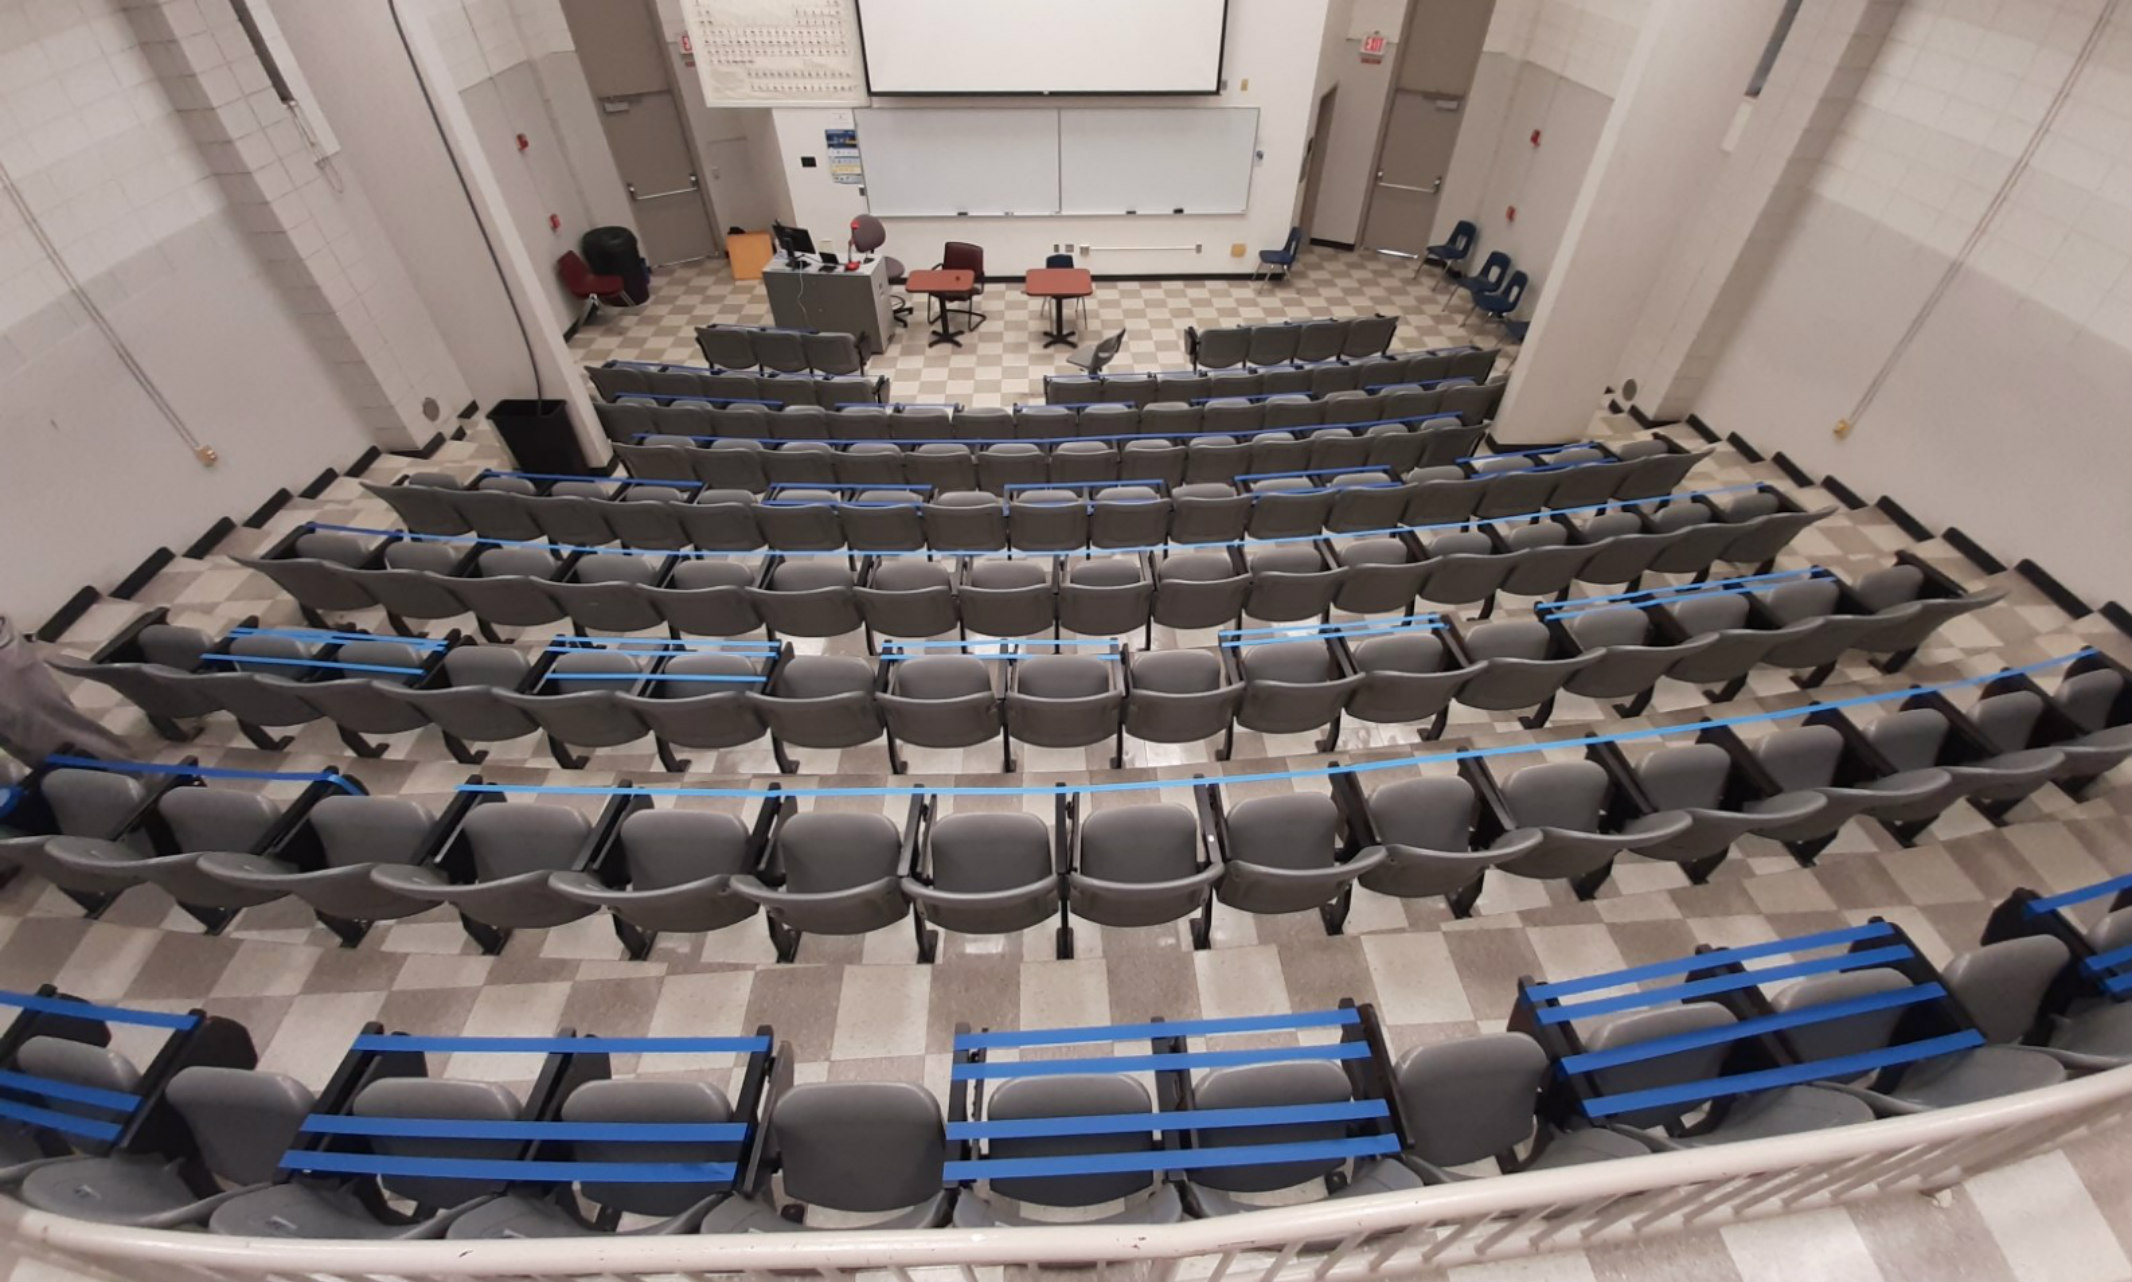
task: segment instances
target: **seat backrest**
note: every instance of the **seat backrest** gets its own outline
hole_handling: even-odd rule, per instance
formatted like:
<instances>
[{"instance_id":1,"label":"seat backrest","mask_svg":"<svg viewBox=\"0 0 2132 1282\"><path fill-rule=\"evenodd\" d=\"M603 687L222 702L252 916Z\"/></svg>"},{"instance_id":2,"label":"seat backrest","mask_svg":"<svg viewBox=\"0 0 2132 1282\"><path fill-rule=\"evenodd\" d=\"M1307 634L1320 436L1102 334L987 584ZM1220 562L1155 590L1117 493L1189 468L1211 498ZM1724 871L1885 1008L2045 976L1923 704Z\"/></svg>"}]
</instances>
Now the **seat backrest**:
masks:
<instances>
[{"instance_id":1,"label":"seat backrest","mask_svg":"<svg viewBox=\"0 0 2132 1282\"><path fill-rule=\"evenodd\" d=\"M707 1082L619 1080L588 1081L572 1091L562 1104L558 1119L567 1123L604 1124L720 1125L735 1121L732 1108L723 1092ZM579 1140L570 1142L573 1161L626 1164L649 1163L735 1163L740 1147L731 1141L671 1140ZM675 1216L723 1188L726 1182L682 1183L611 1181L582 1178L578 1189L591 1201L632 1215Z\"/></svg>"},{"instance_id":2,"label":"seat backrest","mask_svg":"<svg viewBox=\"0 0 2132 1282\"><path fill-rule=\"evenodd\" d=\"M1398 1101L1409 1135L1411 1153L1438 1167L1459 1166L1511 1151L1531 1135L1539 1091L1550 1073L1548 1055L1531 1037L1507 1031L1412 1048L1400 1058L1393 1073Z\"/></svg>"},{"instance_id":3,"label":"seat backrest","mask_svg":"<svg viewBox=\"0 0 2132 1282\"><path fill-rule=\"evenodd\" d=\"M480 577L491 578L510 576L523 576L543 579L551 577L559 566L553 553L538 548L498 547L486 550L479 554L477 561Z\"/></svg>"},{"instance_id":4,"label":"seat backrest","mask_svg":"<svg viewBox=\"0 0 2132 1282\"><path fill-rule=\"evenodd\" d=\"M1671 613L1689 636L1699 636L1707 633L1746 627L1749 623L1749 608L1747 596L1740 594L1714 594L1694 597L1671 604Z\"/></svg>"},{"instance_id":5,"label":"seat backrest","mask_svg":"<svg viewBox=\"0 0 2132 1282\"><path fill-rule=\"evenodd\" d=\"M1716 744L1693 744L1680 747L1660 748L1636 766L1636 774L1652 803L1660 810L1685 809L1714 809L1719 807L1732 769L1731 757Z\"/></svg>"},{"instance_id":6,"label":"seat backrest","mask_svg":"<svg viewBox=\"0 0 2132 1282\"><path fill-rule=\"evenodd\" d=\"M1112 690L1112 665L1097 659L1068 655L1040 655L1020 661L1015 666L1013 689L1018 695L1047 699L1080 699L1104 694Z\"/></svg>"},{"instance_id":7,"label":"seat backrest","mask_svg":"<svg viewBox=\"0 0 2132 1282\"><path fill-rule=\"evenodd\" d=\"M461 830L469 844L478 881L493 881L530 872L567 870L575 863L591 833L591 824L581 813L563 806L532 803L494 803L476 806L468 813Z\"/></svg>"},{"instance_id":8,"label":"seat backrest","mask_svg":"<svg viewBox=\"0 0 2132 1282\"><path fill-rule=\"evenodd\" d=\"M1473 659L1515 659L1536 660L1545 659L1554 635L1545 624L1534 621L1507 621L1479 625L1466 636L1466 649Z\"/></svg>"},{"instance_id":9,"label":"seat backrest","mask_svg":"<svg viewBox=\"0 0 2132 1282\"><path fill-rule=\"evenodd\" d=\"M1356 667L1363 672L1393 672L1415 674L1435 673L1443 670L1448 651L1438 636L1426 634L1394 634L1365 640L1353 650Z\"/></svg>"},{"instance_id":10,"label":"seat backrest","mask_svg":"<svg viewBox=\"0 0 2132 1282\"><path fill-rule=\"evenodd\" d=\"M112 839L146 799L147 791L138 780L121 774L88 769L61 768L45 774L41 786L42 795L50 807L60 834L103 839Z\"/></svg>"},{"instance_id":11,"label":"seat backrest","mask_svg":"<svg viewBox=\"0 0 2132 1282\"><path fill-rule=\"evenodd\" d=\"M1604 607L1596 610L1582 610L1569 615L1566 622L1567 629L1582 649L1591 650L1606 646L1647 645L1650 641L1650 617L1645 611L1631 607Z\"/></svg>"},{"instance_id":12,"label":"seat backrest","mask_svg":"<svg viewBox=\"0 0 2132 1282\"><path fill-rule=\"evenodd\" d=\"M1083 875L1097 880L1119 882L1150 882L1178 880L1191 876L1196 869L1201 845L1197 820L1190 808L1174 803L1155 803L1098 810L1086 817L1081 824L1077 867Z\"/></svg>"},{"instance_id":13,"label":"seat backrest","mask_svg":"<svg viewBox=\"0 0 2132 1282\"><path fill-rule=\"evenodd\" d=\"M1501 792L1516 827L1552 827L1586 832L1598 830L1610 781L1603 767L1589 760L1550 763L1526 768L1507 778Z\"/></svg>"},{"instance_id":14,"label":"seat backrest","mask_svg":"<svg viewBox=\"0 0 2132 1282\"><path fill-rule=\"evenodd\" d=\"M1934 765L1938 760L1952 727L1937 709L1926 707L1896 712L1875 722L1866 729L1866 739L1899 771L1919 770Z\"/></svg>"},{"instance_id":15,"label":"seat backrest","mask_svg":"<svg viewBox=\"0 0 2132 1282\"><path fill-rule=\"evenodd\" d=\"M1755 757L1781 788L1791 790L1825 787L1832 785L1845 750L1845 743L1840 732L1828 725L1814 725L1786 729L1773 733L1755 748Z\"/></svg>"},{"instance_id":16,"label":"seat backrest","mask_svg":"<svg viewBox=\"0 0 2132 1282\"><path fill-rule=\"evenodd\" d=\"M944 245L942 265L945 270L966 270L974 272L981 284L984 276L984 251L982 247L971 243L950 241Z\"/></svg>"},{"instance_id":17,"label":"seat backrest","mask_svg":"<svg viewBox=\"0 0 2132 1282\"><path fill-rule=\"evenodd\" d=\"M895 824L883 815L810 812L793 815L778 828L776 842L787 877L787 890L802 894L824 894L854 889L898 874L902 840Z\"/></svg>"},{"instance_id":18,"label":"seat backrest","mask_svg":"<svg viewBox=\"0 0 2132 1282\"><path fill-rule=\"evenodd\" d=\"M2091 733L2107 728L2111 723L2111 715L2125 687L2124 679L2113 669L2105 667L2084 672L2068 678L2061 684L2056 694L2056 700L2072 720L2083 729Z\"/></svg>"},{"instance_id":19,"label":"seat backrest","mask_svg":"<svg viewBox=\"0 0 2132 1282\"><path fill-rule=\"evenodd\" d=\"M92 1090L131 1095L139 1092L143 1079L130 1060L116 1050L62 1037L38 1036L27 1039L15 1053L14 1066L27 1075ZM67 1136L73 1147L81 1152L102 1153L108 1148L107 1142ZM61 1110L69 1115L117 1120L111 1111L92 1105L86 1113L78 1107Z\"/></svg>"},{"instance_id":20,"label":"seat backrest","mask_svg":"<svg viewBox=\"0 0 2132 1282\"><path fill-rule=\"evenodd\" d=\"M886 238L886 228L879 218L869 213L863 213L852 219L850 240L853 248L862 253L870 253L884 245Z\"/></svg>"},{"instance_id":21,"label":"seat backrest","mask_svg":"<svg viewBox=\"0 0 2132 1282\"><path fill-rule=\"evenodd\" d=\"M321 799L308 814L308 822L319 841L327 867L345 867L368 864L410 864L419 856L435 821L430 813L417 803L396 798L365 796L334 796Z\"/></svg>"},{"instance_id":22,"label":"seat backrest","mask_svg":"<svg viewBox=\"0 0 2132 1282\"><path fill-rule=\"evenodd\" d=\"M1147 1090L1136 1080L1119 1074L1075 1074L1051 1077L1008 1079L998 1084L986 1104L986 1119L993 1122L1087 1116L1130 1116L1153 1111ZM1045 1206L1090 1206L1126 1198L1153 1185L1154 1174L1143 1171L999 1179L990 1182L993 1193ZM1154 1150L1155 1142L1151 1131L1125 1133L994 1138L986 1144L986 1157L995 1160L1046 1158Z\"/></svg>"},{"instance_id":23,"label":"seat backrest","mask_svg":"<svg viewBox=\"0 0 2132 1282\"><path fill-rule=\"evenodd\" d=\"M1970 712L1972 722L1989 742L2000 752L2014 752L2027 747L2045 709L2045 700L2033 690L2015 689L1980 699Z\"/></svg>"},{"instance_id":24,"label":"seat backrest","mask_svg":"<svg viewBox=\"0 0 2132 1282\"><path fill-rule=\"evenodd\" d=\"M778 1100L769 1125L781 1165L784 1195L802 1203L856 1213L893 1211L925 1203L940 1192L946 1151L945 1132L937 1099L922 1087L907 1083L815 1083L796 1086Z\"/></svg>"},{"instance_id":25,"label":"seat backrest","mask_svg":"<svg viewBox=\"0 0 2132 1282\"><path fill-rule=\"evenodd\" d=\"M2032 935L1990 943L1963 953L1941 968L1946 986L1968 1012L1980 1032L1992 1043L2018 1042L2036 1022L2045 992L2071 959L2065 943L2048 935Z\"/></svg>"},{"instance_id":26,"label":"seat backrest","mask_svg":"<svg viewBox=\"0 0 2132 1282\"><path fill-rule=\"evenodd\" d=\"M1601 1018L1583 1037L1585 1051L1597 1052L1730 1026L1737 1022L1733 1013L1713 1002L1699 1001L1628 1011ZM1602 1092L1611 1095L1689 1084L1719 1076L1734 1043L1719 1042L1593 1071L1591 1078ZM1677 1119L1701 1106L1694 1100L1617 1114L1615 1119L1628 1126L1655 1126Z\"/></svg>"},{"instance_id":27,"label":"seat backrest","mask_svg":"<svg viewBox=\"0 0 2132 1282\"><path fill-rule=\"evenodd\" d=\"M299 536L294 545L294 552L299 557L322 560L353 568L362 565L370 556L371 546L354 536L342 533L313 531Z\"/></svg>"},{"instance_id":28,"label":"seat backrest","mask_svg":"<svg viewBox=\"0 0 2132 1282\"><path fill-rule=\"evenodd\" d=\"M214 647L213 639L200 630L164 624L156 624L143 628L137 636L137 641L146 662L162 665L190 672L199 666L202 656Z\"/></svg>"},{"instance_id":29,"label":"seat backrest","mask_svg":"<svg viewBox=\"0 0 2132 1282\"><path fill-rule=\"evenodd\" d=\"M281 1159L316 1102L310 1090L295 1078L283 1074L195 1064L172 1076L164 1094L188 1128L208 1169L229 1185L264 1184L274 1179Z\"/></svg>"},{"instance_id":30,"label":"seat backrest","mask_svg":"<svg viewBox=\"0 0 2132 1282\"><path fill-rule=\"evenodd\" d=\"M1250 799L1232 807L1227 816L1229 842L1228 857L1233 861L1268 867L1299 870L1320 869L1331 866L1335 859L1339 812L1331 798L1323 793L1299 793L1291 795Z\"/></svg>"},{"instance_id":31,"label":"seat backrest","mask_svg":"<svg viewBox=\"0 0 2132 1282\"><path fill-rule=\"evenodd\" d=\"M442 665L447 685L452 688L487 686L500 689L516 689L531 666L527 657L516 649L505 646L458 646L447 653Z\"/></svg>"},{"instance_id":32,"label":"seat backrest","mask_svg":"<svg viewBox=\"0 0 2132 1282\"><path fill-rule=\"evenodd\" d=\"M522 1120L523 1104L506 1087L490 1082L432 1080L424 1077L387 1077L369 1082L353 1097L348 1112L358 1117L506 1122ZM461 1139L379 1135L369 1140L372 1150L382 1156L500 1161L517 1157L525 1141L512 1139ZM453 1207L483 1194L501 1191L501 1182L423 1176L393 1175L379 1177L379 1183L389 1192L426 1207Z\"/></svg>"},{"instance_id":33,"label":"seat backrest","mask_svg":"<svg viewBox=\"0 0 2132 1282\"><path fill-rule=\"evenodd\" d=\"M1808 1061L1867 1053L1888 1046L1904 1013L1904 1008L1894 1007L1800 1025L1784 1032L1783 1037L1797 1054ZM1770 1004L1779 1012L1789 1012L1860 999L1909 987L1911 981L1900 972L1883 965L1809 977L1773 993Z\"/></svg>"},{"instance_id":34,"label":"seat backrest","mask_svg":"<svg viewBox=\"0 0 2132 1282\"><path fill-rule=\"evenodd\" d=\"M252 852L269 833L284 813L280 805L255 793L230 788L186 787L170 790L159 799L157 810L170 827L179 852L191 853L213 851Z\"/></svg>"},{"instance_id":35,"label":"seat backrest","mask_svg":"<svg viewBox=\"0 0 2132 1282\"><path fill-rule=\"evenodd\" d=\"M1293 1105L1348 1102L1353 1095L1346 1075L1337 1063L1322 1060L1252 1065L1210 1073L1195 1086L1193 1105L1198 1110L1269 1108ZM1290 1187L1322 1176L1342 1166L1342 1158L1309 1161L1206 1168L1189 1173L1192 1183L1233 1192L1264 1192ZM1208 1148L1319 1142L1346 1138L1345 1122L1227 1127L1194 1133L1195 1146Z\"/></svg>"},{"instance_id":36,"label":"seat backrest","mask_svg":"<svg viewBox=\"0 0 2132 1282\"><path fill-rule=\"evenodd\" d=\"M1052 834L1042 819L1025 812L951 814L935 821L929 839L929 864L935 886L943 890L964 893L984 893L1021 889L1053 876Z\"/></svg>"},{"instance_id":37,"label":"seat backrest","mask_svg":"<svg viewBox=\"0 0 2132 1282\"><path fill-rule=\"evenodd\" d=\"M734 816L720 812L696 810L648 809L631 814L619 828L619 839L633 890L641 892L668 888L709 877L749 872L747 828Z\"/></svg>"},{"instance_id":38,"label":"seat backrest","mask_svg":"<svg viewBox=\"0 0 2132 1282\"><path fill-rule=\"evenodd\" d=\"M1859 599L1873 611L1878 612L1918 599L1924 583L1924 573L1914 566L1899 565L1863 575L1853 588Z\"/></svg>"},{"instance_id":39,"label":"seat backrest","mask_svg":"<svg viewBox=\"0 0 2132 1282\"><path fill-rule=\"evenodd\" d=\"M1833 614L1839 602L1841 588L1834 579L1817 578L1804 581L1784 584L1762 595L1763 603L1780 624L1789 624L1812 618L1824 617Z\"/></svg>"}]
</instances>

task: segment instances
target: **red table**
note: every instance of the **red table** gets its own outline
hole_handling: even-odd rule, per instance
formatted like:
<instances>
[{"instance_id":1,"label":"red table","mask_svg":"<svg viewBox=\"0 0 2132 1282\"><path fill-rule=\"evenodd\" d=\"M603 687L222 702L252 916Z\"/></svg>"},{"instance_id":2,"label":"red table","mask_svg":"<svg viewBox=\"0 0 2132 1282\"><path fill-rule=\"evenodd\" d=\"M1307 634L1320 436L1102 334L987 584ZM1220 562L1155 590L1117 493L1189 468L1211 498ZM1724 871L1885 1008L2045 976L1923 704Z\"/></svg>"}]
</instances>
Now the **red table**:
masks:
<instances>
[{"instance_id":1,"label":"red table","mask_svg":"<svg viewBox=\"0 0 2132 1282\"><path fill-rule=\"evenodd\" d=\"M1066 299L1090 297L1094 291L1090 270L1077 268L1044 268L1030 270L1025 277L1025 294L1032 297L1052 299L1054 306L1054 327L1046 332L1044 346L1074 345L1077 333L1064 327L1063 306Z\"/></svg>"},{"instance_id":2,"label":"red table","mask_svg":"<svg viewBox=\"0 0 2132 1282\"><path fill-rule=\"evenodd\" d=\"M904 286L908 292L932 295L939 312L940 328L929 340L928 347L944 342L960 347L960 339L949 328L948 311L943 296L969 296L976 286L975 273L969 270L924 269L908 272Z\"/></svg>"}]
</instances>

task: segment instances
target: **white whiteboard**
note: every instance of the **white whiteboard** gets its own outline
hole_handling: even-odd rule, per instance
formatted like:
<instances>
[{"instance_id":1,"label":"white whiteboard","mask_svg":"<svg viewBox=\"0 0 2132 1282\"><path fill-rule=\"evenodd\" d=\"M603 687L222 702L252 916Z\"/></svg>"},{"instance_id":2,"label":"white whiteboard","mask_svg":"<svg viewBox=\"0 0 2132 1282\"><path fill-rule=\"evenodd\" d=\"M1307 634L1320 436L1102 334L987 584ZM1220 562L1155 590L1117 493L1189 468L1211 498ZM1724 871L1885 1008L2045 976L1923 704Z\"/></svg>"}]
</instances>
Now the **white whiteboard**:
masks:
<instances>
[{"instance_id":1,"label":"white whiteboard","mask_svg":"<svg viewBox=\"0 0 2132 1282\"><path fill-rule=\"evenodd\" d=\"M874 94L1219 93L1227 0L857 0L869 89Z\"/></svg>"},{"instance_id":2,"label":"white whiteboard","mask_svg":"<svg viewBox=\"0 0 2132 1282\"><path fill-rule=\"evenodd\" d=\"M1058 112L1044 109L1016 110L908 109L904 110L862 110L854 113L866 173L869 210L879 216L1056 213L1060 206Z\"/></svg>"},{"instance_id":3,"label":"white whiteboard","mask_svg":"<svg viewBox=\"0 0 2132 1282\"><path fill-rule=\"evenodd\" d=\"M1143 108L1062 110L1060 140L1061 212L1067 214L1171 213L1240 214L1247 208L1253 166L1258 116L1257 108Z\"/></svg>"}]
</instances>

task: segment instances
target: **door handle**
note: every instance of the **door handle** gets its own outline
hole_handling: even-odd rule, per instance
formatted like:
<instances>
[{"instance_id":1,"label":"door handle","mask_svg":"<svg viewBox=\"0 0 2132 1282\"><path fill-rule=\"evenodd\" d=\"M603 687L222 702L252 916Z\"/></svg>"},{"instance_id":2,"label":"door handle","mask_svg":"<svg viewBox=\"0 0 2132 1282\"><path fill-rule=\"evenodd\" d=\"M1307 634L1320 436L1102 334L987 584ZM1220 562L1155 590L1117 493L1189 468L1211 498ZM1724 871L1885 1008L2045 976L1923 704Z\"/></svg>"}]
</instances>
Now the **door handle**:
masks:
<instances>
[{"instance_id":1,"label":"door handle","mask_svg":"<svg viewBox=\"0 0 2132 1282\"><path fill-rule=\"evenodd\" d=\"M1377 185L1386 189L1421 194L1436 194L1440 193L1443 180L1439 177L1436 181L1427 186L1411 185L1385 182L1380 179Z\"/></svg>"},{"instance_id":2,"label":"door handle","mask_svg":"<svg viewBox=\"0 0 2132 1282\"><path fill-rule=\"evenodd\" d=\"M647 194L639 194L633 184L624 183L626 189L632 201L645 201L695 193L700 190L700 177L692 172L689 177L689 186L662 192Z\"/></svg>"}]
</instances>

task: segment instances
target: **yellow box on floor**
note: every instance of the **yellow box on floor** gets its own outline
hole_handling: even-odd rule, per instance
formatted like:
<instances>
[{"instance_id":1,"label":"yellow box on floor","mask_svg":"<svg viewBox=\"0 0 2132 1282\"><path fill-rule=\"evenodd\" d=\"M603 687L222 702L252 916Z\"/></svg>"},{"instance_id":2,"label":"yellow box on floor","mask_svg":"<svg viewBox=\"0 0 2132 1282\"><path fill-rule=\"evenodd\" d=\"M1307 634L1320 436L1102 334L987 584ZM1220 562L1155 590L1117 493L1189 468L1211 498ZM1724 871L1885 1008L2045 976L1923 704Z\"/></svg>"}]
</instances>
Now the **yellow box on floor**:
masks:
<instances>
[{"instance_id":1,"label":"yellow box on floor","mask_svg":"<svg viewBox=\"0 0 2132 1282\"><path fill-rule=\"evenodd\" d=\"M734 280L760 280L765 266L775 253L770 232L737 232L728 234L725 242Z\"/></svg>"}]
</instances>

